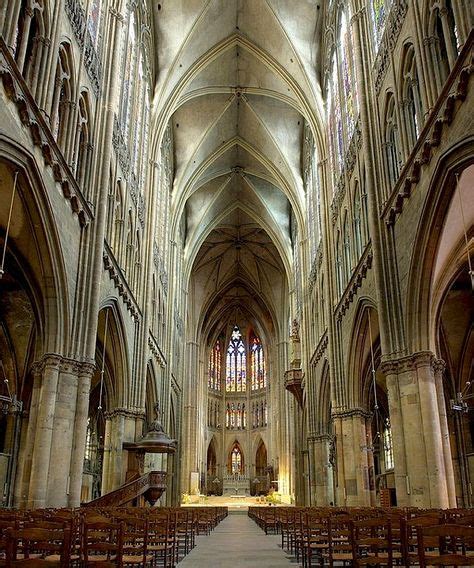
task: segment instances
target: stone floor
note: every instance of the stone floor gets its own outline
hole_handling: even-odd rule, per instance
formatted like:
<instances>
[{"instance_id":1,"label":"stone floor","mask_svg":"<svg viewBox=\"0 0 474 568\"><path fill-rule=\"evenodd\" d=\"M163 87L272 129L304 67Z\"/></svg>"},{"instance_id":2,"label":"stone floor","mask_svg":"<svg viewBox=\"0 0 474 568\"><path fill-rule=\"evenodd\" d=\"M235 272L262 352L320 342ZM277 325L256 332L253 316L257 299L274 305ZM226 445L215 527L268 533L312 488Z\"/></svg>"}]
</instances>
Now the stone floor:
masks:
<instances>
[{"instance_id":1,"label":"stone floor","mask_svg":"<svg viewBox=\"0 0 474 568\"><path fill-rule=\"evenodd\" d=\"M179 563L179 568L247 568L281 568L294 567L298 566L280 547L281 537L277 535L266 535L246 514L230 513L227 518L223 520L209 536L202 536L198 537L196 546L184 560Z\"/></svg>"}]
</instances>

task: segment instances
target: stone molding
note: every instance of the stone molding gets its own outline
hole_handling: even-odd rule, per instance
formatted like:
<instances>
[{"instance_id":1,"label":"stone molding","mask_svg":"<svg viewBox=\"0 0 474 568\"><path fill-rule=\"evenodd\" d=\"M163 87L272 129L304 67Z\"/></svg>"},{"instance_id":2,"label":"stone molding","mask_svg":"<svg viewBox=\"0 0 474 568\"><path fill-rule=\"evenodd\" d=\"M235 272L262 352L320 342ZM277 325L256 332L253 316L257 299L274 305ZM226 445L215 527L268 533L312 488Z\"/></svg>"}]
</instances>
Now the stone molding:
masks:
<instances>
[{"instance_id":1,"label":"stone molding","mask_svg":"<svg viewBox=\"0 0 474 568\"><path fill-rule=\"evenodd\" d=\"M359 289L362 285L363 280L367 277L367 273L371 269L373 260L373 254L371 242L369 240L356 268L353 273L349 282L335 310L336 320L340 322L357 294Z\"/></svg>"},{"instance_id":2,"label":"stone molding","mask_svg":"<svg viewBox=\"0 0 474 568\"><path fill-rule=\"evenodd\" d=\"M154 336L150 334L148 338L148 344L149 348L155 359L157 361L161 368L165 368L167 363L164 355Z\"/></svg>"},{"instance_id":3,"label":"stone molding","mask_svg":"<svg viewBox=\"0 0 474 568\"><path fill-rule=\"evenodd\" d=\"M114 282L115 286L118 290L119 294L135 322L139 321L141 317L141 311L129 286L123 274L123 273L116 260L112 250L105 240L104 242L104 248L103 257L104 267L109 273L110 279Z\"/></svg>"},{"instance_id":4,"label":"stone molding","mask_svg":"<svg viewBox=\"0 0 474 568\"><path fill-rule=\"evenodd\" d=\"M326 329L323 334L310 360L310 364L313 368L318 364L327 348L328 344L328 334Z\"/></svg>"}]
</instances>

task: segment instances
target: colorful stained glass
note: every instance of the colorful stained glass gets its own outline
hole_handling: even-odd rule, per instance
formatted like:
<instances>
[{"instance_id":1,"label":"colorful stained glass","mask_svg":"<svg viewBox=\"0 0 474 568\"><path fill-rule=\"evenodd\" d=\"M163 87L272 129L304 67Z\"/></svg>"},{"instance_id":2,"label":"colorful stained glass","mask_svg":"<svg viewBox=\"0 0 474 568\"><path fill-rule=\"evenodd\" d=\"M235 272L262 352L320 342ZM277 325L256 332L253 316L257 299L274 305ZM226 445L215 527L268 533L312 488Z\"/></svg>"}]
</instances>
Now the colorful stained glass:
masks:
<instances>
[{"instance_id":1,"label":"colorful stained glass","mask_svg":"<svg viewBox=\"0 0 474 568\"><path fill-rule=\"evenodd\" d=\"M350 27L347 23L346 13L342 13L341 18L340 40L341 52L341 63L343 84L343 88L345 99L345 108L347 135L347 140L350 140L354 131L358 112L358 107L357 84L355 78L355 65L352 32Z\"/></svg>"},{"instance_id":2,"label":"colorful stained glass","mask_svg":"<svg viewBox=\"0 0 474 568\"><path fill-rule=\"evenodd\" d=\"M136 18L134 12L130 12L128 29L123 46L123 73L121 105L121 111L120 113L123 131L125 138L128 139L129 129L135 92L136 82L136 71L138 51L136 37Z\"/></svg>"},{"instance_id":3,"label":"colorful stained glass","mask_svg":"<svg viewBox=\"0 0 474 568\"><path fill-rule=\"evenodd\" d=\"M343 130L342 125L340 100L338 83L337 60L336 53L334 55L332 70L329 88L329 101L328 112L329 144L331 168L333 173L333 188L335 189L342 168L343 158Z\"/></svg>"},{"instance_id":4,"label":"colorful stained glass","mask_svg":"<svg viewBox=\"0 0 474 568\"><path fill-rule=\"evenodd\" d=\"M214 390L220 390L221 386L221 381L220 377L221 373L221 351L220 344L219 340L218 340L210 354L209 359L208 382L208 388Z\"/></svg>"},{"instance_id":5,"label":"colorful stained glass","mask_svg":"<svg viewBox=\"0 0 474 568\"><path fill-rule=\"evenodd\" d=\"M251 352L251 382L253 391L267 387L266 386L266 379L265 362L263 348L259 339L255 335L252 339Z\"/></svg>"},{"instance_id":6,"label":"colorful stained glass","mask_svg":"<svg viewBox=\"0 0 474 568\"><path fill-rule=\"evenodd\" d=\"M238 446L234 446L231 456L231 470L232 474L238 474L242 473L242 455L239 447Z\"/></svg>"},{"instance_id":7,"label":"colorful stained glass","mask_svg":"<svg viewBox=\"0 0 474 568\"><path fill-rule=\"evenodd\" d=\"M373 43L374 51L377 52L383 35L389 10L392 2L392 0L372 0L370 3L370 14L372 23Z\"/></svg>"},{"instance_id":8,"label":"colorful stained glass","mask_svg":"<svg viewBox=\"0 0 474 568\"><path fill-rule=\"evenodd\" d=\"M233 330L227 353L226 370L226 392L246 392L246 349L238 326L235 326Z\"/></svg>"}]
</instances>

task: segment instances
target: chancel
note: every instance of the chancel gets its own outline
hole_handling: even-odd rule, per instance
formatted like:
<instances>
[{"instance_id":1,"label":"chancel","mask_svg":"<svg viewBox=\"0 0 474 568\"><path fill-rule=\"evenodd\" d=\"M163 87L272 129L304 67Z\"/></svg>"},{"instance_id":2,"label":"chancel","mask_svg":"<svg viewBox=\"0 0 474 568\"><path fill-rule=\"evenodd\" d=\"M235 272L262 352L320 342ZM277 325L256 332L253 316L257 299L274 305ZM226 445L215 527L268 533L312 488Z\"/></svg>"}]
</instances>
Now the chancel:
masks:
<instances>
[{"instance_id":1,"label":"chancel","mask_svg":"<svg viewBox=\"0 0 474 568\"><path fill-rule=\"evenodd\" d=\"M427 562L412 519L418 510L429 510L439 525L453 525L462 518L468 534L474 470L474 3L466 0L3 0L0 4L0 482L0 561L16 562L34 545L43 560L88 565L86 539L94 534L93 522L108 522L109 562L167 566L287 566L292 553L302 563L362 562L364 521L380 518L409 544L397 548L379 525L380 549L370 551L381 564ZM55 515L63 521L60 560L38 545L40 534L19 533ZM351 532L351 550L330 551L330 530ZM140 531L150 535L148 549L130 551L130 543ZM233 533L243 557L229 555L225 538ZM335 524L331 510L346 514L348 526ZM451 551L464 556L474 540ZM212 532L207 550L198 536Z\"/></svg>"}]
</instances>

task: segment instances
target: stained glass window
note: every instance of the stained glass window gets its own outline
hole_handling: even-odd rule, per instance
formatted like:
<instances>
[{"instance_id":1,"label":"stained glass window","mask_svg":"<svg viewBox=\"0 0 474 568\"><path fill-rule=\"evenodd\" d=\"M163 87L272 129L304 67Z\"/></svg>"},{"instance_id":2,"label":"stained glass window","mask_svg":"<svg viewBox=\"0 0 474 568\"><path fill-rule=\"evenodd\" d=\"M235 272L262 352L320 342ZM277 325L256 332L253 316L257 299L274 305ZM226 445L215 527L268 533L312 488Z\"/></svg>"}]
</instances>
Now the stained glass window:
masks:
<instances>
[{"instance_id":1,"label":"stained glass window","mask_svg":"<svg viewBox=\"0 0 474 568\"><path fill-rule=\"evenodd\" d=\"M231 470L232 474L238 474L242 473L242 455L240 450L238 446L234 446L231 456Z\"/></svg>"},{"instance_id":2,"label":"stained glass window","mask_svg":"<svg viewBox=\"0 0 474 568\"><path fill-rule=\"evenodd\" d=\"M246 429L247 422L246 409L245 403L227 403L226 416L226 429Z\"/></svg>"},{"instance_id":3,"label":"stained glass window","mask_svg":"<svg viewBox=\"0 0 474 568\"><path fill-rule=\"evenodd\" d=\"M347 140L350 141L355 128L355 124L357 119L358 109L358 105L357 86L355 78L355 66L353 42L351 27L347 23L347 19L344 11L341 16L340 42L341 54L341 65L343 85L343 89L345 100L345 108L347 135Z\"/></svg>"},{"instance_id":4,"label":"stained glass window","mask_svg":"<svg viewBox=\"0 0 474 568\"><path fill-rule=\"evenodd\" d=\"M385 470L393 469L394 467L393 445L391 425L388 417L385 421L383 432L383 444L385 464Z\"/></svg>"},{"instance_id":5,"label":"stained glass window","mask_svg":"<svg viewBox=\"0 0 474 568\"><path fill-rule=\"evenodd\" d=\"M343 132L341 116L341 111L339 91L336 54L334 56L331 77L329 87L329 109L328 123L330 144L329 144L331 167L333 174L333 187L335 188L342 168L343 158Z\"/></svg>"},{"instance_id":6,"label":"stained glass window","mask_svg":"<svg viewBox=\"0 0 474 568\"><path fill-rule=\"evenodd\" d=\"M102 28L103 11L102 6L102 0L92 0L90 6L90 10L88 20L88 29L94 46L98 51L100 42L100 31Z\"/></svg>"},{"instance_id":7,"label":"stained glass window","mask_svg":"<svg viewBox=\"0 0 474 568\"><path fill-rule=\"evenodd\" d=\"M235 326L233 330L227 353L226 370L226 392L246 392L246 349L238 326Z\"/></svg>"},{"instance_id":8,"label":"stained glass window","mask_svg":"<svg viewBox=\"0 0 474 568\"><path fill-rule=\"evenodd\" d=\"M218 339L209 357L208 384L208 388L214 390L220 390L221 386L221 351L220 342Z\"/></svg>"},{"instance_id":9,"label":"stained glass window","mask_svg":"<svg viewBox=\"0 0 474 568\"><path fill-rule=\"evenodd\" d=\"M251 350L251 373L252 389L253 391L267 387L266 386L266 375L264 355L263 348L259 339L255 335L252 339Z\"/></svg>"},{"instance_id":10,"label":"stained glass window","mask_svg":"<svg viewBox=\"0 0 474 568\"><path fill-rule=\"evenodd\" d=\"M383 35L387 21L387 17L390 11L390 8L392 4L392 0L371 0L369 9L372 26L372 42L375 54L378 51Z\"/></svg>"},{"instance_id":11,"label":"stained glass window","mask_svg":"<svg viewBox=\"0 0 474 568\"><path fill-rule=\"evenodd\" d=\"M388 12L389 12L392 0L372 0L370 3L370 13L372 25L373 43L374 51L377 52L384 32Z\"/></svg>"},{"instance_id":12,"label":"stained glass window","mask_svg":"<svg viewBox=\"0 0 474 568\"><path fill-rule=\"evenodd\" d=\"M122 61L122 69L123 73L121 106L120 115L124 137L128 140L129 129L135 92L136 80L137 53L136 20L135 13L131 10L129 18L129 23L125 39L123 44Z\"/></svg>"}]
</instances>

